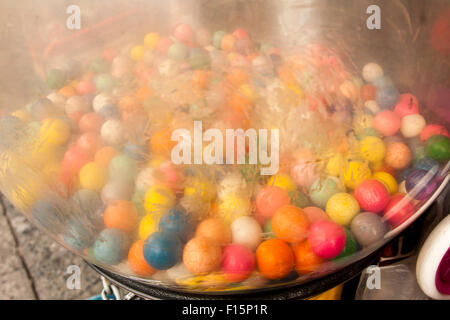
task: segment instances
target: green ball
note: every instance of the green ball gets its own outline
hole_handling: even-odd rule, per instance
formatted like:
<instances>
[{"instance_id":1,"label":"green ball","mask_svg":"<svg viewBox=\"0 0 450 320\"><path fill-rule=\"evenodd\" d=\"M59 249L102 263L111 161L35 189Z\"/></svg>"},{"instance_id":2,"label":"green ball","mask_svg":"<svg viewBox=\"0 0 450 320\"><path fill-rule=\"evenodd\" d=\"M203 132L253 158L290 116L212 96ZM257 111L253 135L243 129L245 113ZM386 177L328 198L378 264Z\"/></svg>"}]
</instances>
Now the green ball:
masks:
<instances>
[{"instance_id":1,"label":"green ball","mask_svg":"<svg viewBox=\"0 0 450 320\"><path fill-rule=\"evenodd\" d=\"M292 204L300 208L304 208L309 206L309 200L306 195L299 191L292 191L288 193L292 201Z\"/></svg>"},{"instance_id":2,"label":"green ball","mask_svg":"<svg viewBox=\"0 0 450 320\"><path fill-rule=\"evenodd\" d=\"M325 209L327 203L330 198L335 194L344 191L344 188L338 179L334 177L328 177L324 178L322 177L315 180L311 186L309 191L310 193L309 195L312 202L317 206L323 209Z\"/></svg>"},{"instance_id":3,"label":"green ball","mask_svg":"<svg viewBox=\"0 0 450 320\"><path fill-rule=\"evenodd\" d=\"M189 51L186 45L182 43L178 42L176 42L169 47L167 55L170 59L174 60L179 61L185 60L188 57Z\"/></svg>"},{"instance_id":4,"label":"green ball","mask_svg":"<svg viewBox=\"0 0 450 320\"><path fill-rule=\"evenodd\" d=\"M46 78L46 82L47 86L51 89L59 89L64 85L65 81L65 76L64 72L58 69L52 69L47 72Z\"/></svg>"},{"instance_id":5,"label":"green ball","mask_svg":"<svg viewBox=\"0 0 450 320\"><path fill-rule=\"evenodd\" d=\"M331 260L336 261L349 256L353 254L357 251L358 247L357 243L352 233L349 229L345 228L344 229L346 237L346 241L345 246L342 252L335 258Z\"/></svg>"},{"instance_id":6,"label":"green ball","mask_svg":"<svg viewBox=\"0 0 450 320\"><path fill-rule=\"evenodd\" d=\"M125 154L119 154L111 160L109 167L109 177L110 181L116 181L126 183L130 183L134 182L138 172L138 167L134 159Z\"/></svg>"},{"instance_id":7,"label":"green ball","mask_svg":"<svg viewBox=\"0 0 450 320\"><path fill-rule=\"evenodd\" d=\"M111 93L114 88L116 85L116 80L113 76L109 74L103 73L95 77L95 84L97 88L101 91L108 93Z\"/></svg>"},{"instance_id":8,"label":"green ball","mask_svg":"<svg viewBox=\"0 0 450 320\"><path fill-rule=\"evenodd\" d=\"M206 69L210 68L210 58L208 53L201 49L192 52L190 56L189 61L191 68L195 70L200 69Z\"/></svg>"},{"instance_id":9,"label":"green ball","mask_svg":"<svg viewBox=\"0 0 450 320\"><path fill-rule=\"evenodd\" d=\"M93 61L92 61L90 65L90 70L95 73L105 73L109 71L109 66L108 62L102 59L97 59Z\"/></svg>"},{"instance_id":10,"label":"green ball","mask_svg":"<svg viewBox=\"0 0 450 320\"><path fill-rule=\"evenodd\" d=\"M221 44L223 37L227 34L223 31L216 31L213 36L212 42L213 46L217 48L217 49L221 49Z\"/></svg>"},{"instance_id":11,"label":"green ball","mask_svg":"<svg viewBox=\"0 0 450 320\"><path fill-rule=\"evenodd\" d=\"M263 230L265 238L269 239L274 238L276 237L273 231L272 226L272 219L268 219L264 225Z\"/></svg>"},{"instance_id":12,"label":"green ball","mask_svg":"<svg viewBox=\"0 0 450 320\"><path fill-rule=\"evenodd\" d=\"M450 138L442 135L436 135L429 138L426 142L425 146L427 155L431 158L438 161L446 161L450 160Z\"/></svg>"}]
</instances>

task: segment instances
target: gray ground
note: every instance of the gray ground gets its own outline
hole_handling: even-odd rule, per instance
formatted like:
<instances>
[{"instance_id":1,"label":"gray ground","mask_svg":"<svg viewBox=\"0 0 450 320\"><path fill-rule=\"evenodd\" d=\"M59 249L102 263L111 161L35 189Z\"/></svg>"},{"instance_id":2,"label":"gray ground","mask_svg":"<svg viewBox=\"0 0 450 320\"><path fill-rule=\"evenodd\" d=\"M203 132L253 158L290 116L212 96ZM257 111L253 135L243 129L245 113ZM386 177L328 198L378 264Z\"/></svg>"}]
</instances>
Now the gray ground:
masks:
<instances>
[{"instance_id":1,"label":"gray ground","mask_svg":"<svg viewBox=\"0 0 450 320\"><path fill-rule=\"evenodd\" d=\"M84 299L100 293L102 286L99 276L78 257L65 249L35 227L0 194L0 299ZM69 265L77 265L81 270L81 288L72 290L67 288L66 282L70 274L66 273Z\"/></svg>"}]
</instances>

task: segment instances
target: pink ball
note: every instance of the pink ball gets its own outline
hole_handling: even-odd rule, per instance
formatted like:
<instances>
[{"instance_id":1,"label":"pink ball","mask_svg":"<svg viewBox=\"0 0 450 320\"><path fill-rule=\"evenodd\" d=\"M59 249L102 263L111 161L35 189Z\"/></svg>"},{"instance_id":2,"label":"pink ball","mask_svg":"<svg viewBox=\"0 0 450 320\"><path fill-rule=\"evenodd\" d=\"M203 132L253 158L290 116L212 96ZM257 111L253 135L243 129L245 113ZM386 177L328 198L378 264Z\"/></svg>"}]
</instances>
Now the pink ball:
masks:
<instances>
[{"instance_id":1,"label":"pink ball","mask_svg":"<svg viewBox=\"0 0 450 320\"><path fill-rule=\"evenodd\" d=\"M390 200L389 193L385 186L380 182L376 180L370 179L359 184L355 190L354 195L359 204L361 208L367 211L375 213L380 212L387 206Z\"/></svg>"},{"instance_id":2,"label":"pink ball","mask_svg":"<svg viewBox=\"0 0 450 320\"><path fill-rule=\"evenodd\" d=\"M301 187L308 189L314 182L318 177L316 170L316 164L314 160L306 159L302 159L295 164L291 170L291 175L296 184Z\"/></svg>"},{"instance_id":3,"label":"pink ball","mask_svg":"<svg viewBox=\"0 0 450 320\"><path fill-rule=\"evenodd\" d=\"M443 135L449 137L450 137L449 133L446 128L440 125L434 124L429 124L423 129L420 135L420 138L422 142L425 142L429 138L434 135Z\"/></svg>"},{"instance_id":4,"label":"pink ball","mask_svg":"<svg viewBox=\"0 0 450 320\"><path fill-rule=\"evenodd\" d=\"M414 212L414 206L410 199L401 194L397 194L392 197L389 203L383 212L383 217L388 221L390 225L394 228L400 225L409 218L411 217Z\"/></svg>"},{"instance_id":5,"label":"pink ball","mask_svg":"<svg viewBox=\"0 0 450 320\"><path fill-rule=\"evenodd\" d=\"M191 27L187 24L180 24L176 26L173 33L174 37L181 42L186 43L191 43L193 39L193 31Z\"/></svg>"},{"instance_id":6,"label":"pink ball","mask_svg":"<svg viewBox=\"0 0 450 320\"><path fill-rule=\"evenodd\" d=\"M239 244L232 244L226 246L223 251L222 262L222 271L229 282L238 282L242 281L248 277L255 268L255 257L253 253L247 246Z\"/></svg>"},{"instance_id":7,"label":"pink ball","mask_svg":"<svg viewBox=\"0 0 450 320\"><path fill-rule=\"evenodd\" d=\"M327 214L321 209L317 207L307 207L303 209L303 210L307 216L311 224L316 222L320 220L329 220L329 218Z\"/></svg>"},{"instance_id":8,"label":"pink ball","mask_svg":"<svg viewBox=\"0 0 450 320\"><path fill-rule=\"evenodd\" d=\"M380 133L384 136L390 136L395 135L399 131L401 124L401 120L399 116L393 111L386 110L378 113L374 120L374 128Z\"/></svg>"},{"instance_id":9,"label":"pink ball","mask_svg":"<svg viewBox=\"0 0 450 320\"><path fill-rule=\"evenodd\" d=\"M345 232L342 226L335 222L328 220L321 220L312 224L309 229L308 241L313 252L320 257L326 259L332 259L338 256L343 250L345 246L346 241L346 237Z\"/></svg>"},{"instance_id":10,"label":"pink ball","mask_svg":"<svg viewBox=\"0 0 450 320\"><path fill-rule=\"evenodd\" d=\"M419 112L419 106L417 98L411 94L406 93L408 94L402 94L399 99L399 101L395 107L394 112L401 118L408 115L414 114L418 114Z\"/></svg>"},{"instance_id":11,"label":"pink ball","mask_svg":"<svg viewBox=\"0 0 450 320\"><path fill-rule=\"evenodd\" d=\"M83 115L78 123L81 132L85 133L90 132L99 133L104 122L102 117L96 113L94 112L90 112L92 113L87 113Z\"/></svg>"}]
</instances>

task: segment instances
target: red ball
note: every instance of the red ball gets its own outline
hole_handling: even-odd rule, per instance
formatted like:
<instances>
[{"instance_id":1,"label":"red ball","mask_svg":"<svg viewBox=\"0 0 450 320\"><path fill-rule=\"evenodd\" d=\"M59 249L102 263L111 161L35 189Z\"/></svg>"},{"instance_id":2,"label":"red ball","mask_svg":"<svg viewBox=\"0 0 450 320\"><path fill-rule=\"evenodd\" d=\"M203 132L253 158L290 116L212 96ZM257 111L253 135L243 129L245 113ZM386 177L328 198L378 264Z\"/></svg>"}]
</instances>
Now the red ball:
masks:
<instances>
[{"instance_id":1,"label":"red ball","mask_svg":"<svg viewBox=\"0 0 450 320\"><path fill-rule=\"evenodd\" d=\"M243 29L237 29L231 34L237 39L250 39L248 32Z\"/></svg>"},{"instance_id":2,"label":"red ball","mask_svg":"<svg viewBox=\"0 0 450 320\"><path fill-rule=\"evenodd\" d=\"M375 213L380 212L388 205L390 199L388 190L386 188L382 183L378 181L373 179L368 180L364 181L358 185L354 192L354 196L358 202L361 208L367 211Z\"/></svg>"},{"instance_id":3,"label":"red ball","mask_svg":"<svg viewBox=\"0 0 450 320\"><path fill-rule=\"evenodd\" d=\"M229 282L239 282L245 280L251 273L255 268L255 256L251 250L247 246L239 244L232 244L225 247L223 251L222 262L222 271Z\"/></svg>"},{"instance_id":4,"label":"red ball","mask_svg":"<svg viewBox=\"0 0 450 320\"><path fill-rule=\"evenodd\" d=\"M156 50L161 53L166 55L169 48L173 43L173 42L171 39L167 38L161 38L158 42L156 46Z\"/></svg>"},{"instance_id":5,"label":"red ball","mask_svg":"<svg viewBox=\"0 0 450 320\"><path fill-rule=\"evenodd\" d=\"M364 102L367 101L371 100L375 100L376 92L376 87L370 84L365 84L367 85L362 86L360 92L361 98Z\"/></svg>"},{"instance_id":6,"label":"red ball","mask_svg":"<svg viewBox=\"0 0 450 320\"><path fill-rule=\"evenodd\" d=\"M69 148L64 155L62 165L63 171L67 173L74 174L78 174L81 169L90 159L90 158L83 150L80 146L75 145Z\"/></svg>"},{"instance_id":7,"label":"red ball","mask_svg":"<svg viewBox=\"0 0 450 320\"><path fill-rule=\"evenodd\" d=\"M102 146L102 141L100 135L97 134L92 132L88 132L81 135L78 139L76 145L83 150L84 153L90 157L94 155L98 149Z\"/></svg>"},{"instance_id":8,"label":"red ball","mask_svg":"<svg viewBox=\"0 0 450 320\"><path fill-rule=\"evenodd\" d=\"M330 220L319 220L311 225L309 229L308 241L310 245L312 251L318 256L325 259L332 259L338 256L343 250L345 246L346 241L346 237L345 232L342 226L337 223Z\"/></svg>"},{"instance_id":9,"label":"red ball","mask_svg":"<svg viewBox=\"0 0 450 320\"><path fill-rule=\"evenodd\" d=\"M418 114L419 112L419 106L417 98L411 94L402 94L400 97L398 102L394 109L394 112L401 118L408 115L414 114Z\"/></svg>"},{"instance_id":10,"label":"red ball","mask_svg":"<svg viewBox=\"0 0 450 320\"><path fill-rule=\"evenodd\" d=\"M193 31L191 27L187 24L178 24L174 29L173 34L176 39L184 43L191 43L193 39Z\"/></svg>"},{"instance_id":11,"label":"red ball","mask_svg":"<svg viewBox=\"0 0 450 320\"><path fill-rule=\"evenodd\" d=\"M441 135L445 136L450 137L449 133L446 128L440 125L434 124L429 124L423 129L420 135L420 138L422 142L425 142L429 138L434 135Z\"/></svg>"},{"instance_id":12,"label":"red ball","mask_svg":"<svg viewBox=\"0 0 450 320\"><path fill-rule=\"evenodd\" d=\"M94 112L90 113L88 113L83 115L80 120L78 124L81 132L85 133L90 132L96 133L100 132L101 128L103 124L103 119L101 116Z\"/></svg>"},{"instance_id":13,"label":"red ball","mask_svg":"<svg viewBox=\"0 0 450 320\"><path fill-rule=\"evenodd\" d=\"M90 94L95 92L96 88L93 82L88 80L81 80L77 85L76 89L79 95L85 95Z\"/></svg>"},{"instance_id":14,"label":"red ball","mask_svg":"<svg viewBox=\"0 0 450 320\"><path fill-rule=\"evenodd\" d=\"M384 136L390 136L395 135L399 131L401 124L401 120L399 116L393 111L386 110L378 113L374 120L374 128Z\"/></svg>"},{"instance_id":15,"label":"red ball","mask_svg":"<svg viewBox=\"0 0 450 320\"><path fill-rule=\"evenodd\" d=\"M388 221L390 225L394 228L400 225L409 218L411 217L414 212L414 206L411 200L406 197L406 196L401 194L397 194L392 197L389 203L383 212L383 217Z\"/></svg>"}]
</instances>

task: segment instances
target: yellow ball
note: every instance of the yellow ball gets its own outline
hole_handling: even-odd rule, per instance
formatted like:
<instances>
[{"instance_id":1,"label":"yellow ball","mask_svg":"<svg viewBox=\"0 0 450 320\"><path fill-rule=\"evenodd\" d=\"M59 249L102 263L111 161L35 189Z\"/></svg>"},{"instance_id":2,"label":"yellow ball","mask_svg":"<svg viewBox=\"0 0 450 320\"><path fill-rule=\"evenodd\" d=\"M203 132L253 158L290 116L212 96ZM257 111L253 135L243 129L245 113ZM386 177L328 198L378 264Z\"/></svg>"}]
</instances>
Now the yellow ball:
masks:
<instances>
[{"instance_id":1,"label":"yellow ball","mask_svg":"<svg viewBox=\"0 0 450 320\"><path fill-rule=\"evenodd\" d=\"M329 159L327 165L326 170L329 175L334 176L338 176L341 174L344 164L344 158L342 154L341 153L337 153Z\"/></svg>"},{"instance_id":2,"label":"yellow ball","mask_svg":"<svg viewBox=\"0 0 450 320\"><path fill-rule=\"evenodd\" d=\"M218 214L227 224L231 224L234 220L242 216L247 216L251 214L251 201L247 198L238 196L234 194L228 194L222 198L218 208Z\"/></svg>"},{"instance_id":3,"label":"yellow ball","mask_svg":"<svg viewBox=\"0 0 450 320\"><path fill-rule=\"evenodd\" d=\"M353 160L355 161L350 161L345 165L344 174L344 180L346 187L347 187L353 190L362 182L370 178L371 176L371 171L367 163L359 160Z\"/></svg>"},{"instance_id":4,"label":"yellow ball","mask_svg":"<svg viewBox=\"0 0 450 320\"><path fill-rule=\"evenodd\" d=\"M139 226L139 238L142 240L146 240L148 237L150 235L158 230L159 220L159 216L151 214L147 214L142 219Z\"/></svg>"},{"instance_id":5,"label":"yellow ball","mask_svg":"<svg viewBox=\"0 0 450 320\"><path fill-rule=\"evenodd\" d=\"M381 162L384 158L386 153L386 148L383 142L380 138L372 136L368 136L361 141L360 146L360 152L363 158L373 163Z\"/></svg>"},{"instance_id":6,"label":"yellow ball","mask_svg":"<svg viewBox=\"0 0 450 320\"><path fill-rule=\"evenodd\" d=\"M357 115L356 115L353 120L353 130L354 128L355 132L359 132L366 128L370 128L373 127L374 119L374 117L373 116L368 114L361 113Z\"/></svg>"},{"instance_id":7,"label":"yellow ball","mask_svg":"<svg viewBox=\"0 0 450 320\"><path fill-rule=\"evenodd\" d=\"M145 53L145 49L143 46L137 45L139 46L134 46L131 50L130 55L131 59L135 61L141 61Z\"/></svg>"},{"instance_id":8,"label":"yellow ball","mask_svg":"<svg viewBox=\"0 0 450 320\"><path fill-rule=\"evenodd\" d=\"M297 189L295 184L289 175L281 173L271 177L268 182L267 185L272 186L276 186L281 188L284 189L289 192L294 191Z\"/></svg>"},{"instance_id":9,"label":"yellow ball","mask_svg":"<svg viewBox=\"0 0 450 320\"><path fill-rule=\"evenodd\" d=\"M163 186L152 186L145 194L144 202L144 206L147 213L161 214L170 208L175 204L175 196L173 192L170 188Z\"/></svg>"},{"instance_id":10,"label":"yellow ball","mask_svg":"<svg viewBox=\"0 0 450 320\"><path fill-rule=\"evenodd\" d=\"M70 128L66 122L60 119L46 119L41 127L39 135L40 135L39 140L42 145L42 143L59 146L66 143L70 137Z\"/></svg>"},{"instance_id":11,"label":"yellow ball","mask_svg":"<svg viewBox=\"0 0 450 320\"><path fill-rule=\"evenodd\" d=\"M186 182L186 186L184 190L184 196L191 196L198 197L205 202L209 202L213 200L215 196L215 189L214 185L204 178L195 178L195 177L190 179Z\"/></svg>"},{"instance_id":12,"label":"yellow ball","mask_svg":"<svg viewBox=\"0 0 450 320\"><path fill-rule=\"evenodd\" d=\"M107 171L104 167L100 165L95 162L90 162L84 166L81 170L79 175L81 188L96 191L100 191L106 183L107 177Z\"/></svg>"},{"instance_id":13,"label":"yellow ball","mask_svg":"<svg viewBox=\"0 0 450 320\"><path fill-rule=\"evenodd\" d=\"M351 195L347 193L337 193L330 198L327 203L326 208L326 212L331 219L336 222L342 225L349 225L354 216L360 212L360 208L358 203L356 199Z\"/></svg>"},{"instance_id":14,"label":"yellow ball","mask_svg":"<svg viewBox=\"0 0 450 320\"><path fill-rule=\"evenodd\" d=\"M373 174L373 178L379 181L385 185L391 195L392 195L396 193L398 189L398 185L396 179L390 174L386 172L378 171L380 172L376 172Z\"/></svg>"},{"instance_id":15,"label":"yellow ball","mask_svg":"<svg viewBox=\"0 0 450 320\"><path fill-rule=\"evenodd\" d=\"M150 33L145 36L144 41L145 47L149 48L150 49L154 49L156 46L160 38L158 34L156 33Z\"/></svg>"}]
</instances>

